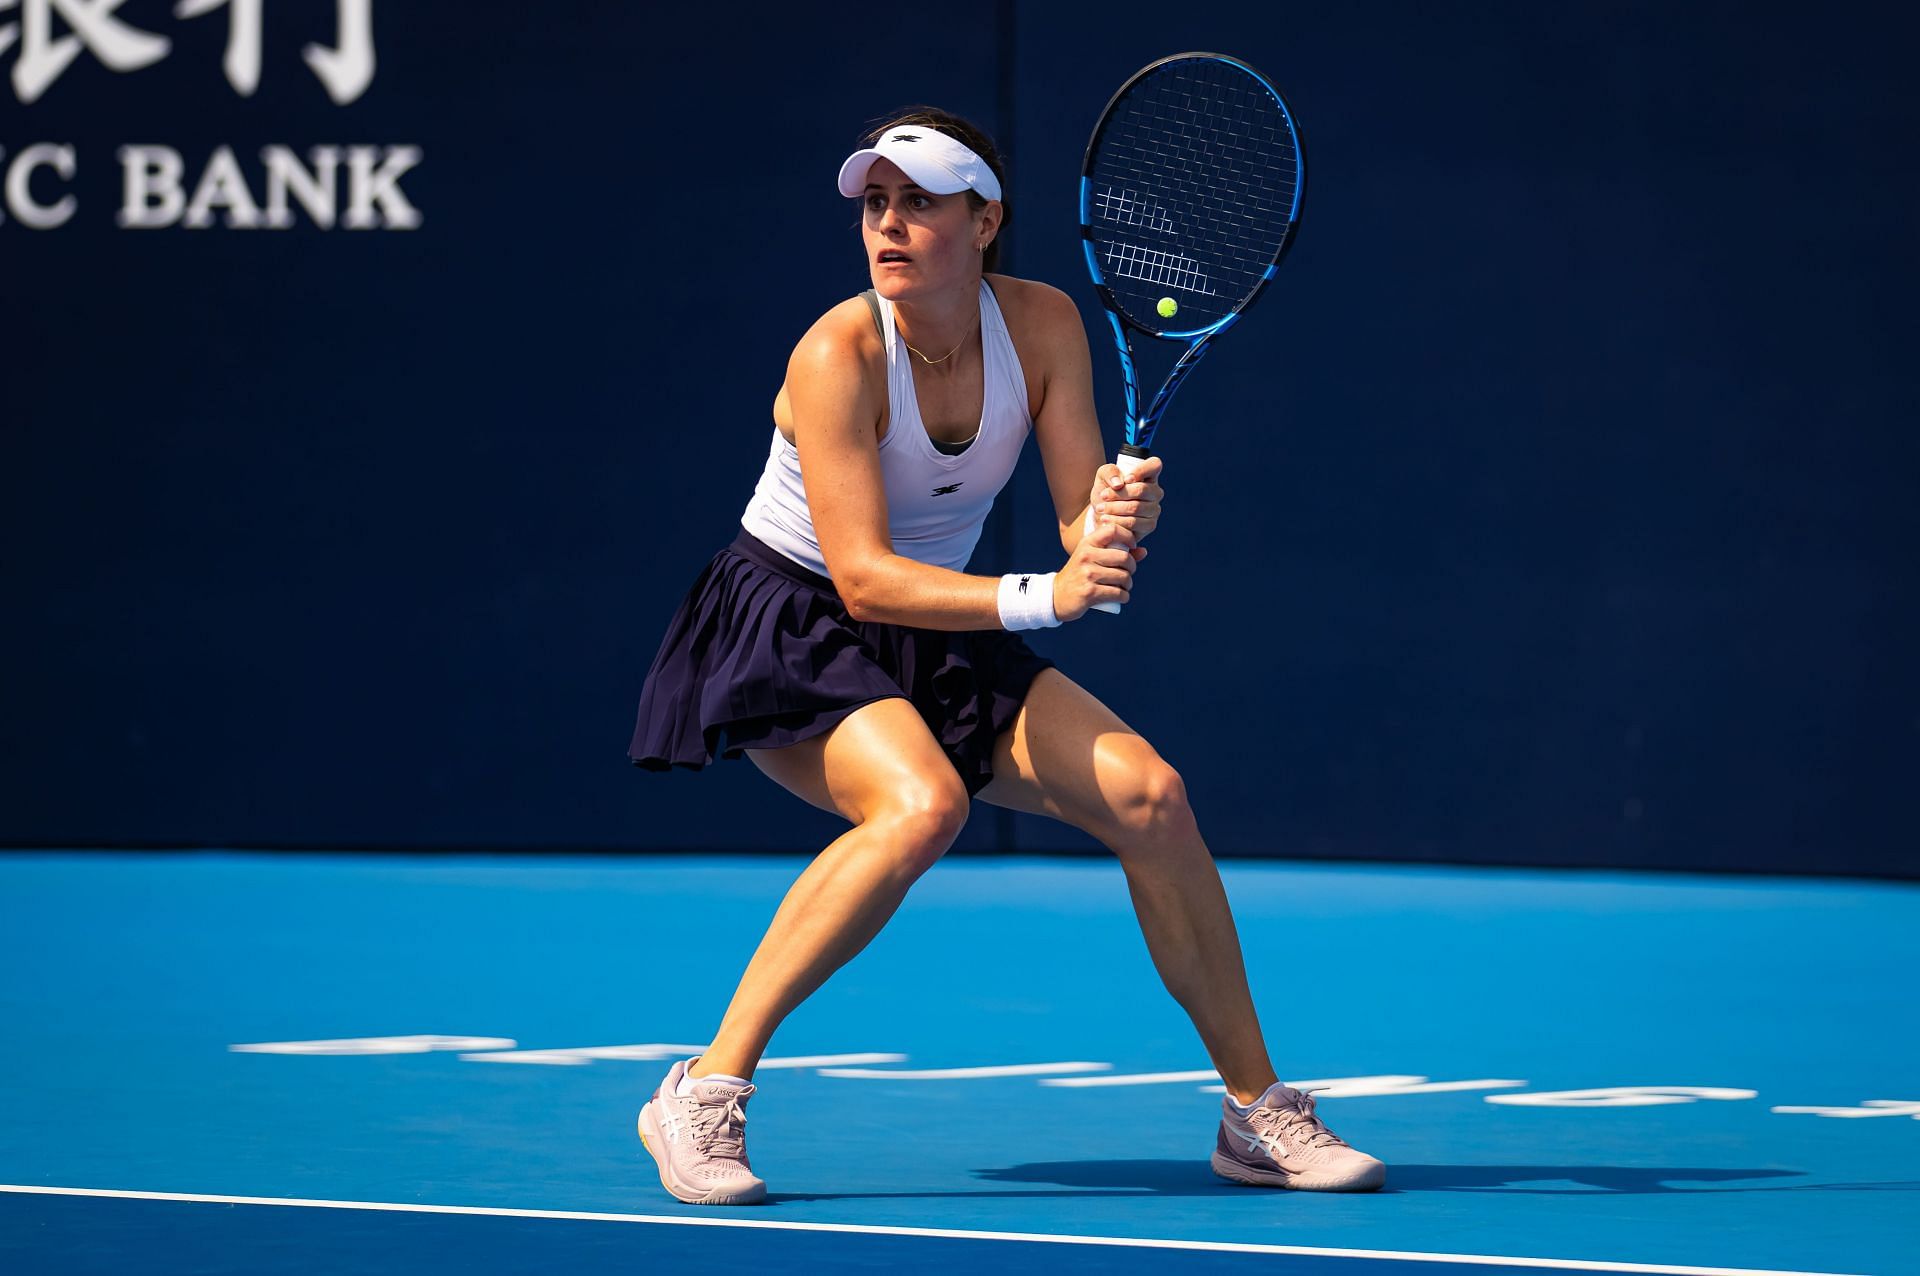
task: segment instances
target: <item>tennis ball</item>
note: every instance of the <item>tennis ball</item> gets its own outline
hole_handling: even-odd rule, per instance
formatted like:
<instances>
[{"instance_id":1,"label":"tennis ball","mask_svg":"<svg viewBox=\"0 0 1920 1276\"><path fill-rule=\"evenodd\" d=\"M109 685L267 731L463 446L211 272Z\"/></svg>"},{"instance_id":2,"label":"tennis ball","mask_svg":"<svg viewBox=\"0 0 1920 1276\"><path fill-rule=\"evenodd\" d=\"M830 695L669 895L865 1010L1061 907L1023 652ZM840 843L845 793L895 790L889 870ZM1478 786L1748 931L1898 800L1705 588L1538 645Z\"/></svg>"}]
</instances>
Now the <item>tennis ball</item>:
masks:
<instances>
[{"instance_id":1,"label":"tennis ball","mask_svg":"<svg viewBox=\"0 0 1920 1276\"><path fill-rule=\"evenodd\" d=\"M1178 304L1172 297L1162 297L1157 304L1158 314L1164 318L1171 318L1178 312Z\"/></svg>"}]
</instances>

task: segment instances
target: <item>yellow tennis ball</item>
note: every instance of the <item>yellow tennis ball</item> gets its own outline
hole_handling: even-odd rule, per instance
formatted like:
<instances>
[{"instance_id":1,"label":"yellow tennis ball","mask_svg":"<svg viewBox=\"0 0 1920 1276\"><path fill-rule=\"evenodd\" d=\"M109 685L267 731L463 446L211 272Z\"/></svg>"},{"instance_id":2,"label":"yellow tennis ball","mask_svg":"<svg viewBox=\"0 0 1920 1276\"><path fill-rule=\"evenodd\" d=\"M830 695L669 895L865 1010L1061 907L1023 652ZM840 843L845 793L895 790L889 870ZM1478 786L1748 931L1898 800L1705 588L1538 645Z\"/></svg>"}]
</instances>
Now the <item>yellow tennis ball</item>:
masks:
<instances>
[{"instance_id":1,"label":"yellow tennis ball","mask_svg":"<svg viewBox=\"0 0 1920 1276\"><path fill-rule=\"evenodd\" d=\"M1162 297L1157 304L1158 314L1164 318L1171 318L1178 312L1178 304L1172 297Z\"/></svg>"}]
</instances>

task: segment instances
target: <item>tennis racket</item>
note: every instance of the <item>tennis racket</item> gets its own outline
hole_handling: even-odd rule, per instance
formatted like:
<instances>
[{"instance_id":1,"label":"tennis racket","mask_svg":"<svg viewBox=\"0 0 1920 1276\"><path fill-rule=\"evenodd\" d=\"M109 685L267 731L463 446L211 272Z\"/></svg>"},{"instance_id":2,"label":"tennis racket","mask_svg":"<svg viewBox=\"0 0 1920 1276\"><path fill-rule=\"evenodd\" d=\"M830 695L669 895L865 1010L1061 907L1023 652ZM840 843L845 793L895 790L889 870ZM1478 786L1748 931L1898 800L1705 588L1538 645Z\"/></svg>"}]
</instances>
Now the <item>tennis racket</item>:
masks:
<instances>
[{"instance_id":1,"label":"tennis racket","mask_svg":"<svg viewBox=\"0 0 1920 1276\"><path fill-rule=\"evenodd\" d=\"M1306 169L1294 115L1272 82L1241 60L1198 51L1160 59L1134 74L1109 101L1085 151L1080 191L1080 218L1087 266L1114 334L1125 385L1125 439L1115 463L1129 474L1151 455L1154 432L1172 397L1215 338L1232 326L1259 297L1293 240L1301 209ZM1187 345L1143 412L1130 332ZM1117 614L1121 604L1101 601L1094 607ZM1097 523L1090 509L1086 529Z\"/></svg>"}]
</instances>

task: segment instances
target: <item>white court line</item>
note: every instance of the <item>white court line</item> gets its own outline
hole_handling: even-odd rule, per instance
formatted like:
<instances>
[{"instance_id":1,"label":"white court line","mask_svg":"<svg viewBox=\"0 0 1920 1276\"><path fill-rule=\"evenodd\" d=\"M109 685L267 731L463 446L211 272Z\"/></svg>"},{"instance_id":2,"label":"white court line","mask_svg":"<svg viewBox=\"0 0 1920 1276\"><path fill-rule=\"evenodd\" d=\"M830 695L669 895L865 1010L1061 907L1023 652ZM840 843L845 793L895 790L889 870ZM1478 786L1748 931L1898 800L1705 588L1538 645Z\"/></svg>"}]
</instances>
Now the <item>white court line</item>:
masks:
<instances>
[{"instance_id":1,"label":"white court line","mask_svg":"<svg viewBox=\"0 0 1920 1276\"><path fill-rule=\"evenodd\" d=\"M1419 1075L1386 1074L1378 1075L1314 1079L1288 1079L1286 1084L1297 1089L1315 1089L1317 1098L1387 1096L1526 1086L1530 1082L1513 1079L1481 1079L1434 1083ZM1220 1080L1216 1070L1187 1071L1055 1078L1039 1081L1040 1085L1058 1087L1097 1087L1163 1084ZM1204 1093L1225 1093L1224 1084L1200 1086Z\"/></svg>"},{"instance_id":2,"label":"white court line","mask_svg":"<svg viewBox=\"0 0 1920 1276\"><path fill-rule=\"evenodd\" d=\"M1097 1087L1211 1081L1221 1080L1216 1069L1049 1079L1041 1081L1040 1085L1066 1087Z\"/></svg>"},{"instance_id":3,"label":"white court line","mask_svg":"<svg viewBox=\"0 0 1920 1276\"><path fill-rule=\"evenodd\" d=\"M859 1054L836 1054L789 1056L771 1056L761 1059L755 1066L757 1070L763 1068L783 1068L792 1069L819 1068L839 1064L843 1065L877 1063L894 1063L905 1062L909 1056L901 1053L872 1052Z\"/></svg>"},{"instance_id":4,"label":"white court line","mask_svg":"<svg viewBox=\"0 0 1920 1276\"><path fill-rule=\"evenodd\" d=\"M993 1078L1105 1069L1111 1067L1111 1063L1074 1061L1060 1062L912 1070L824 1067L817 1069L819 1075L842 1078L932 1080Z\"/></svg>"},{"instance_id":5,"label":"white court line","mask_svg":"<svg viewBox=\"0 0 1920 1276\"><path fill-rule=\"evenodd\" d=\"M710 1047L702 1045L648 1043L612 1046L462 1053L458 1057L463 1061L532 1065L585 1066L597 1060L659 1062L701 1054ZM868 1052L801 1056L765 1057L756 1066L763 1069L812 1068L835 1063L852 1064L903 1062L908 1057L904 1054Z\"/></svg>"},{"instance_id":6,"label":"white court line","mask_svg":"<svg viewBox=\"0 0 1920 1276\"><path fill-rule=\"evenodd\" d=\"M1245 1243L1025 1233L912 1227L646 1215L635 1214L178 1193L0 1184L0 1193L420 1213L762 1229L1115 1246L1177 1250L1363 1258L1420 1262L1476 1263L1501 1266L1566 1268L1593 1271L1659 1274L1663 1276L1841 1276L1845 1274L1462 1254L1411 1252Z\"/></svg>"}]
</instances>

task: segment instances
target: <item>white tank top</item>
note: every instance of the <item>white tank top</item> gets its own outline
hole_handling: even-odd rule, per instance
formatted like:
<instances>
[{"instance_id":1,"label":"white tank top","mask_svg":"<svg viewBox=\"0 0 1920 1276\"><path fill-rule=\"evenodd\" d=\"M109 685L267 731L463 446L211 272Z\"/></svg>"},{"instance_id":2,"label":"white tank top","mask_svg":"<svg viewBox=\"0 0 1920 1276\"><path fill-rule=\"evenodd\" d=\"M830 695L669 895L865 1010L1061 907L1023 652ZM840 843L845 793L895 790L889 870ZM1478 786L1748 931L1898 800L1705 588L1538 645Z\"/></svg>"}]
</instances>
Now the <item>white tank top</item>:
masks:
<instances>
[{"instance_id":1,"label":"white tank top","mask_svg":"<svg viewBox=\"0 0 1920 1276\"><path fill-rule=\"evenodd\" d=\"M946 455L935 448L920 417L908 353L897 328L892 303L880 298L882 335L887 353L889 428L878 444L893 552L918 561L957 571L966 568L994 499L1011 476L1032 425L1023 371L991 288L983 280L979 290L984 369L983 405L977 438L959 455ZM775 427L766 464L740 524L761 541L813 572L829 576L804 492L797 450Z\"/></svg>"}]
</instances>

